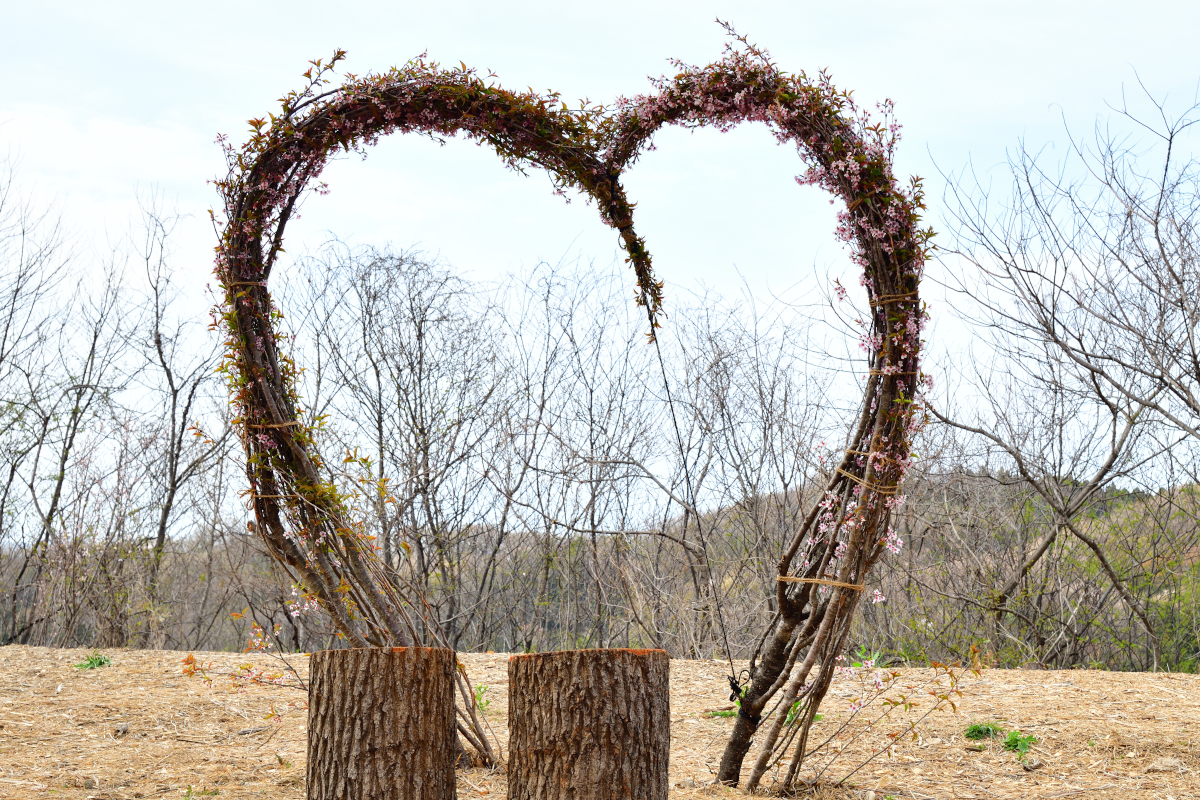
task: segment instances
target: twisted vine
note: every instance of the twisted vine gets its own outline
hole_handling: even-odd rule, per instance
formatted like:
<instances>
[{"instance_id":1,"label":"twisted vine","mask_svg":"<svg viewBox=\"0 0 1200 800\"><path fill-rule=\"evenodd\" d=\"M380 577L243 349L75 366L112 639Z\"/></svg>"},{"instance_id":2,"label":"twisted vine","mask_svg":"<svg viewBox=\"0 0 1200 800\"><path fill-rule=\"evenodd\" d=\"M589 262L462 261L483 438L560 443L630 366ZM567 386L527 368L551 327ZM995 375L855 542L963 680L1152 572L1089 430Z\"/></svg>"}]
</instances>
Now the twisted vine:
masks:
<instances>
[{"instance_id":1,"label":"twisted vine","mask_svg":"<svg viewBox=\"0 0 1200 800\"><path fill-rule=\"evenodd\" d=\"M743 758L771 700L786 711L799 702L802 714L776 714L747 783L752 789L793 740L797 742L785 784L791 788L803 759L808 731L842 650L865 575L886 549L899 547L888 525L910 458L909 439L919 423L920 336L925 317L917 291L931 232L920 227L920 182L900 187L890 167L898 130L885 103L882 122L874 122L822 73L815 78L781 72L765 53L739 38L720 60L702 68L676 63L677 75L655 81L654 92L603 106L568 109L556 95L506 91L465 67L445 69L422 58L380 74L346 76L342 85L326 90L342 51L306 72L307 86L284 97L280 114L252 121L252 135L240 149L224 143L229 173L216 183L224 203L215 271L224 296L213 322L226 336L225 372L245 455L255 533L329 615L340 635L356 646L415 643L420 636L414 613L428 624L421 598L384 565L350 497L335 484L301 413L297 367L283 352L267 283L283 247L285 229L306 190L327 191L318 179L326 163L339 152L363 151L387 134L412 132L439 138L460 134L492 148L515 171L537 166L548 173L558 194L577 190L595 202L603 222L619 233L653 337L663 305L663 284L654 277L649 251L633 227L633 209L619 180L664 125L729 129L743 122L764 122L780 143L794 146L808 168L798 182L819 186L843 200L837 232L862 270L871 310L862 335L871 366L845 455L778 564L777 613L752 657L750 680L740 694L741 711L722 761L719 780L738 784ZM460 729L481 752L490 752L480 730L468 730Z\"/></svg>"}]
</instances>

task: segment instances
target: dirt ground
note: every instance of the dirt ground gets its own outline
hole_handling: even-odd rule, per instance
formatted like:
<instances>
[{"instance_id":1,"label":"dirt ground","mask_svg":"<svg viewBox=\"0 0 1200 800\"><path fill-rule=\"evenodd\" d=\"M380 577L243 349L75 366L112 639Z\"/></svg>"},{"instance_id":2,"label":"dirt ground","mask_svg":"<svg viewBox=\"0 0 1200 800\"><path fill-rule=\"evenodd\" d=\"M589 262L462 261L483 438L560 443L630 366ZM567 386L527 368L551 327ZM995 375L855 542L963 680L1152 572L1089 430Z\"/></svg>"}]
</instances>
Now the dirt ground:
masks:
<instances>
[{"instance_id":1,"label":"dirt ground","mask_svg":"<svg viewBox=\"0 0 1200 800\"><path fill-rule=\"evenodd\" d=\"M849 675L835 679L813 741L823 741L840 731L806 769L807 775L828 763L818 796L833 798L1105 798L1200 799L1200 675L988 670L962 678L956 710L930 711L936 701L927 694L931 670L904 670L890 697L906 694L917 706L898 709L868 729L864 723L886 710L880 702L869 705L843 729L853 703L872 680ZM85 670L73 667L89 654L85 651L8 646L0 649L0 797L106 799L155 797L304 798L306 696L293 679L282 685L234 681L229 674L257 668L272 676L282 665L270 656L217 653L195 654L213 680L184 676L181 652L107 650L111 665ZM711 715L710 710L728 708L727 663L675 660L671 672L671 799L745 796L743 791L710 785L732 720ZM472 682L488 686L486 717L504 747L507 741L506 654L463 655ZM1024 762L1041 766L1030 771L996 739L980 744L963 738L967 724L993 722L1038 738ZM504 798L504 773L474 769L459 771L459 798ZM831 786L874 753L879 753L838 789ZM289 657L303 680L308 669L306 657ZM887 733L905 732L893 741Z\"/></svg>"}]
</instances>

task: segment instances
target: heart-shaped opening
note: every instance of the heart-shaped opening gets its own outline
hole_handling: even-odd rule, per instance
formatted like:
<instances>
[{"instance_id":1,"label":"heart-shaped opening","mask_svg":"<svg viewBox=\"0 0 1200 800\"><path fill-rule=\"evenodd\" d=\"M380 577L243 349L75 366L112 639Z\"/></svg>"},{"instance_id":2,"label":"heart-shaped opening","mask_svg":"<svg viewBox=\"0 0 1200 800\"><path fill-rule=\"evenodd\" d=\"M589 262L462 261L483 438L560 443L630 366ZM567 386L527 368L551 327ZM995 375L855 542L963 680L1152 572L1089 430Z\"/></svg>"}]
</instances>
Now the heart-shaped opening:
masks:
<instances>
[{"instance_id":1,"label":"heart-shaped opening","mask_svg":"<svg viewBox=\"0 0 1200 800\"><path fill-rule=\"evenodd\" d=\"M781 72L763 52L744 43L718 61L656 82L653 93L617 101L612 108L566 109L555 96L510 92L481 80L467 68L446 70L421 61L324 90L332 64L315 63L305 90L287 95L280 115L256 122L256 134L239 151L228 147L229 175L218 184L225 201L225 218L216 268L226 298L220 316L229 351L226 363L244 446L258 533L276 558L295 574L354 645L408 644L420 630L411 617L422 601L386 572L347 497L327 477L311 432L297 414L296 366L280 353L267 281L284 244L284 232L302 194L314 186L333 152L368 147L386 134L409 131L442 138L460 133L488 145L513 169L544 168L560 192L580 191L595 203L603 221L616 231L634 274L637 302L644 308L651 339L662 311L662 285L654 276L649 250L634 228L634 208L621 181L663 126L732 128L744 122L765 122L780 143L796 147L807 168L801 182L819 186L843 201L837 232L862 270L871 310L863 337L870 368L862 403L826 490L779 561L776 600L781 622L764 641L764 657L739 696L742 710L722 766L721 780L734 783L764 706L782 687L781 667L794 663L805 635L808 654L784 690L785 707L820 703L863 587L863 578L890 543L888 521L910 458L909 438L921 419L918 395L923 310L917 293L930 233L920 228L920 187L901 188L892 173L891 158L897 130L885 108L883 121L872 121L822 74L814 78ZM765 741L749 785L755 786L777 743L785 719L779 716ZM807 681L819 663L818 680Z\"/></svg>"}]
</instances>

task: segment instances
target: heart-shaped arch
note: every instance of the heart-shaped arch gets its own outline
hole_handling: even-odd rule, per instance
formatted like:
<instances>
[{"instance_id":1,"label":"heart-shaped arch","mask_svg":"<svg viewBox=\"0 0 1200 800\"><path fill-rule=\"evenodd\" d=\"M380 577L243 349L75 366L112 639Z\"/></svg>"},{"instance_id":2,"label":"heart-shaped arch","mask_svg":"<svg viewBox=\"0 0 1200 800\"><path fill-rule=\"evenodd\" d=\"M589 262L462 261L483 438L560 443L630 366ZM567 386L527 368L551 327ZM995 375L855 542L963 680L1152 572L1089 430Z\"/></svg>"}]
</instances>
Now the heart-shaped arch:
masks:
<instances>
[{"instance_id":1,"label":"heart-shaped arch","mask_svg":"<svg viewBox=\"0 0 1200 800\"><path fill-rule=\"evenodd\" d=\"M389 577L345 497L325 475L311 432L299 417L295 365L280 353L267 283L295 205L336 151L365 148L391 132L417 132L436 137L462 133L490 146L514 169L537 165L549 173L558 191L579 190L595 201L603 220L620 234L653 332L662 304L662 285L654 278L649 252L634 230L632 207L619 180L663 125L731 127L746 121L767 123L780 142L794 145L809 168L800 182L818 185L845 201L837 232L861 267L872 313L864 336L870 367L860 414L847 438L848 449L778 565L777 615L751 660L751 678L741 691L741 710L718 777L735 784L764 707L782 691L781 708L802 708L787 721L778 714L763 743L748 785L753 789L780 742L800 741L786 782L792 784L804 753L807 732L842 649L866 574L890 542L889 518L910 456L909 441L921 417L916 399L924 313L917 294L930 232L920 227L920 185L902 188L892 174L891 158L897 130L885 106L885 123L873 123L826 78L784 73L745 41L703 69L679 65L679 74L657 82L654 93L618 102L610 115L601 106L568 111L555 96L511 92L486 83L465 67L447 70L420 60L325 91L327 75L343 54L308 71L309 86L286 97L281 115L252 122L256 131L240 151L227 146L229 174L218 183L226 210L215 270L225 293L219 323L227 335L226 371L246 457L257 532L277 559L295 572L347 639L359 645L408 642L415 627L409 615L420 599L406 596Z\"/></svg>"}]
</instances>

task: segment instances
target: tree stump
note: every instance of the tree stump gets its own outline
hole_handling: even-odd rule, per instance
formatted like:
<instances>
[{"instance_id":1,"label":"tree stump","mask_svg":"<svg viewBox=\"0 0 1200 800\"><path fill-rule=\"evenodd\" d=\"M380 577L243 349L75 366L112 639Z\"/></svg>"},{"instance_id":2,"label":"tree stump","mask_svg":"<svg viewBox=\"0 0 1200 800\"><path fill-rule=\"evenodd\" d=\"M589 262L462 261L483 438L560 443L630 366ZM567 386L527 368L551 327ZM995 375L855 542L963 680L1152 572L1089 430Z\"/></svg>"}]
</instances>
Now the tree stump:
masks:
<instances>
[{"instance_id":1,"label":"tree stump","mask_svg":"<svg viewBox=\"0 0 1200 800\"><path fill-rule=\"evenodd\" d=\"M455 715L453 691L456 656L451 649L411 647L331 650L314 653L310 660L308 726L307 800L453 800L456 796L455 772Z\"/></svg>"},{"instance_id":2,"label":"tree stump","mask_svg":"<svg viewBox=\"0 0 1200 800\"><path fill-rule=\"evenodd\" d=\"M509 729L508 796L510 800L667 800L670 735L669 698L669 658L664 650L600 649L511 656L509 663Z\"/></svg>"}]
</instances>

